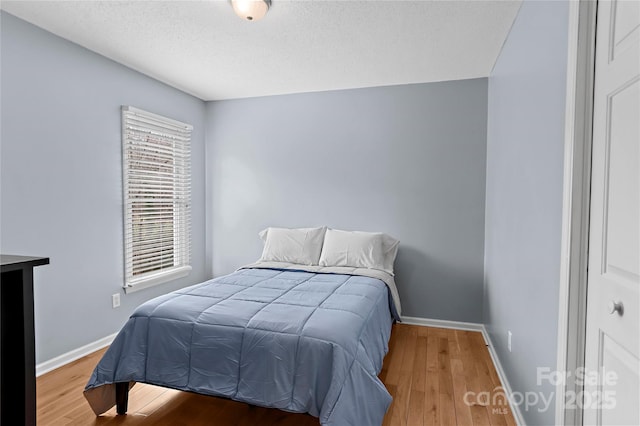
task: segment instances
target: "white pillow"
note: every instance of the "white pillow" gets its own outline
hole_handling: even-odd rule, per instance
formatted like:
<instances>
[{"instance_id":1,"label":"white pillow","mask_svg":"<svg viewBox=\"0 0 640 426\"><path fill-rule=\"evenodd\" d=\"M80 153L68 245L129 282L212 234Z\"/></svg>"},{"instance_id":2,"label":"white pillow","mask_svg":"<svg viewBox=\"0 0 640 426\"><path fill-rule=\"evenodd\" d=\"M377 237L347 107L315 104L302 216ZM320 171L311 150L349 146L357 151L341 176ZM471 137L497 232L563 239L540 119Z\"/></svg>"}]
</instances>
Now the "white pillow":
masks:
<instances>
[{"instance_id":1,"label":"white pillow","mask_svg":"<svg viewBox=\"0 0 640 426\"><path fill-rule=\"evenodd\" d=\"M314 228L300 228L294 229L270 227L258 233L265 243L260 261L270 261L285 262L303 265L318 265L326 227Z\"/></svg>"},{"instance_id":2,"label":"white pillow","mask_svg":"<svg viewBox=\"0 0 640 426\"><path fill-rule=\"evenodd\" d=\"M393 275L393 266L397 253L399 241L385 234L355 231L347 231L328 229L325 234L324 242L319 262L320 266L341 266L365 268L381 270Z\"/></svg>"},{"instance_id":3,"label":"white pillow","mask_svg":"<svg viewBox=\"0 0 640 426\"><path fill-rule=\"evenodd\" d=\"M400 241L393 237L387 234L382 233L382 244L384 255L384 271L394 276L394 263L397 256L398 249Z\"/></svg>"}]
</instances>

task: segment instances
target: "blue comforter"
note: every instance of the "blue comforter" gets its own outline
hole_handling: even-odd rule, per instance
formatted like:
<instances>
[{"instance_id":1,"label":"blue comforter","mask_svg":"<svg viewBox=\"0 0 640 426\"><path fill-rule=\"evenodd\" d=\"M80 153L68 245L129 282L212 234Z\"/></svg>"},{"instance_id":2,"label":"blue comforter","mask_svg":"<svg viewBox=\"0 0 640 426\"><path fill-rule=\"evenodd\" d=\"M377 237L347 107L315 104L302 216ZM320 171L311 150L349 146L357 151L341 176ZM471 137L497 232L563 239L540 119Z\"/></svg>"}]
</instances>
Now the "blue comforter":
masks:
<instances>
[{"instance_id":1,"label":"blue comforter","mask_svg":"<svg viewBox=\"0 0 640 426\"><path fill-rule=\"evenodd\" d=\"M205 394L226 397L251 404L297 412L306 412L319 418L322 425L380 425L392 398L378 377L388 346L394 312L386 285L378 279L358 276L264 269L245 269L152 299L137 308L96 367L85 389L85 396L97 415L115 405L115 382L141 382Z\"/></svg>"}]
</instances>

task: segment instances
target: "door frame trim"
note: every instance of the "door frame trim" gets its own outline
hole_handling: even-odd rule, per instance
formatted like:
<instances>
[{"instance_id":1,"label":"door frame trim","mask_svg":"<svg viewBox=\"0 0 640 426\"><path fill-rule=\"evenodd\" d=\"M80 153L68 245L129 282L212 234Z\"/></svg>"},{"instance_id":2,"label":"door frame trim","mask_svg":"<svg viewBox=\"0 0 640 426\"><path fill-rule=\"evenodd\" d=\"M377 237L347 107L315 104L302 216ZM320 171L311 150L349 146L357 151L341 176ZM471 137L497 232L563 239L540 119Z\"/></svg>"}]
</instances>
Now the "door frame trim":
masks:
<instances>
[{"instance_id":1,"label":"door frame trim","mask_svg":"<svg viewBox=\"0 0 640 426\"><path fill-rule=\"evenodd\" d=\"M559 425L582 425L582 410L565 405L567 395L579 395L583 386L574 381L576 368L584 367L586 325L587 279L592 137L596 20L597 0L580 0L569 2L569 25L565 125L565 138L563 189L563 201L559 298L557 361L557 372L571 373L564 381L560 380L556 387L556 402L555 423Z\"/></svg>"}]
</instances>

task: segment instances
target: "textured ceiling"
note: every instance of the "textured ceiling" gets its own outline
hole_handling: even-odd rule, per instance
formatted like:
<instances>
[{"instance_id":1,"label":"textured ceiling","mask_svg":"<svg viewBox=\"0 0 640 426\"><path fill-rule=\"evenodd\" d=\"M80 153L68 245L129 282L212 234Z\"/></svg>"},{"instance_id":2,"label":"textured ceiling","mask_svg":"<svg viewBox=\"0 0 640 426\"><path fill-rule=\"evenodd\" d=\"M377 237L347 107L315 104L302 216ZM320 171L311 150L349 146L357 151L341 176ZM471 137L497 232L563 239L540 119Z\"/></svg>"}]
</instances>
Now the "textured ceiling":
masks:
<instances>
[{"instance_id":1,"label":"textured ceiling","mask_svg":"<svg viewBox=\"0 0 640 426\"><path fill-rule=\"evenodd\" d=\"M234 14L227 0L199 1L86 1L1 1L2 9L64 38L205 100L216 100L304 92L474 78L488 76L520 6L520 0L474 1L362 1L350 0L332 1L272 0L272 6L263 20L255 22L243 21Z\"/></svg>"}]
</instances>

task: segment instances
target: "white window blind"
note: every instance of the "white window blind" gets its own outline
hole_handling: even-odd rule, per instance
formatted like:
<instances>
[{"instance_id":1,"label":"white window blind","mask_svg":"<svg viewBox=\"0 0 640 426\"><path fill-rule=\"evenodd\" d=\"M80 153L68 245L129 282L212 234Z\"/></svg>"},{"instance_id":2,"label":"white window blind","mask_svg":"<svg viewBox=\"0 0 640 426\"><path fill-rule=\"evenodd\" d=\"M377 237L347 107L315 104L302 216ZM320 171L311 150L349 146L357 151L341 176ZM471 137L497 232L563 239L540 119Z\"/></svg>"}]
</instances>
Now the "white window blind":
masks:
<instances>
[{"instance_id":1,"label":"white window blind","mask_svg":"<svg viewBox=\"0 0 640 426\"><path fill-rule=\"evenodd\" d=\"M122 106L124 207L125 225L124 239L125 247L125 291L133 291L188 275L190 268L191 231L190 226L190 191L191 186L190 159L190 139L193 126L128 106Z\"/></svg>"}]
</instances>

